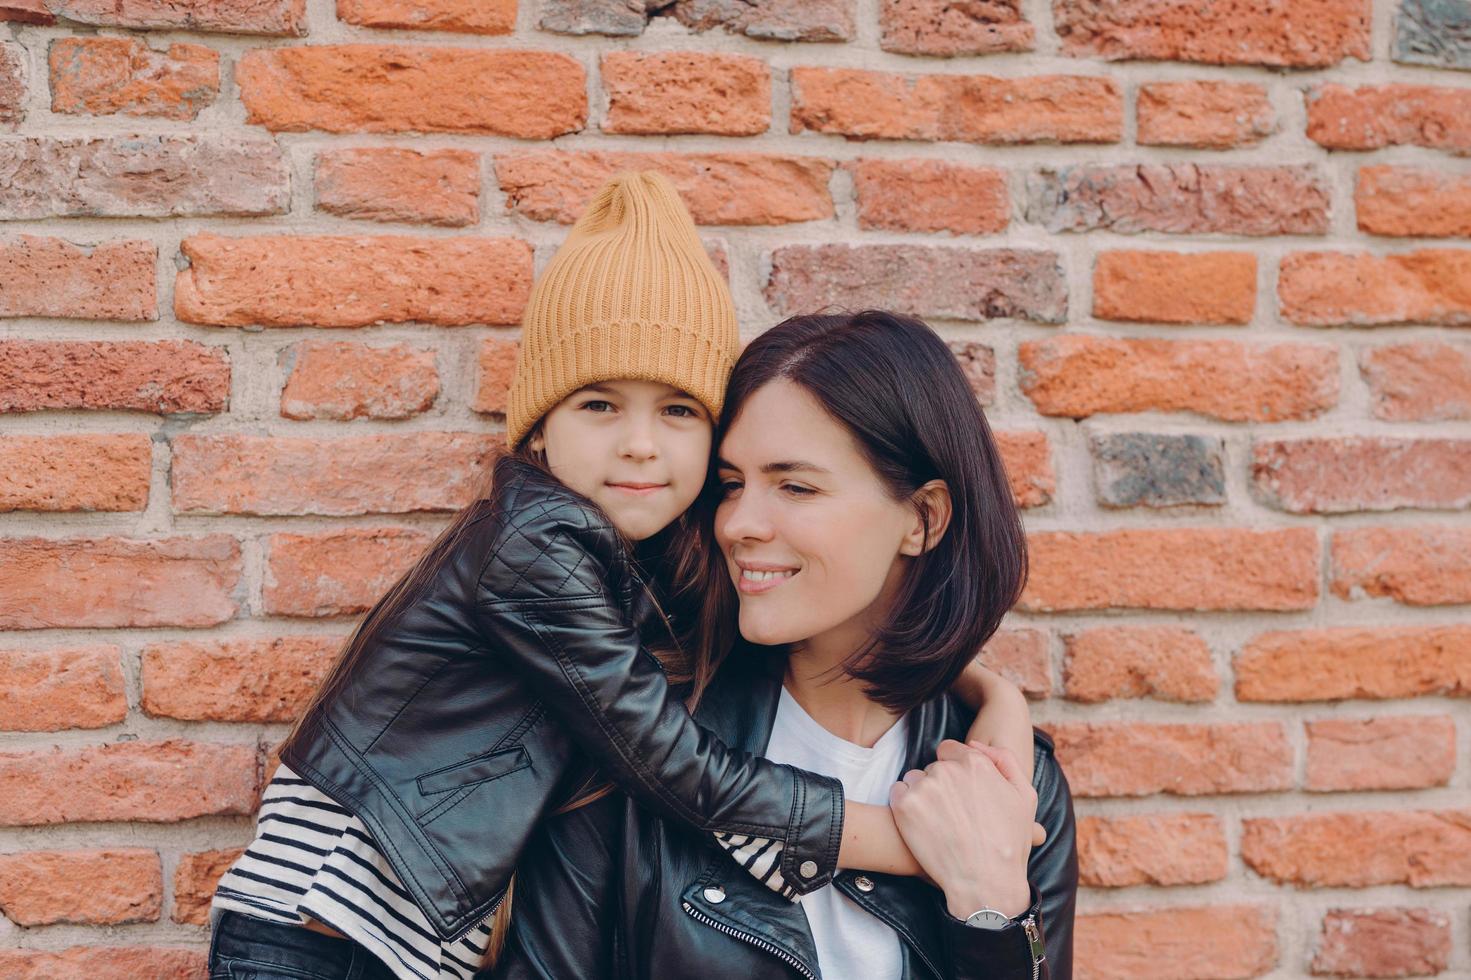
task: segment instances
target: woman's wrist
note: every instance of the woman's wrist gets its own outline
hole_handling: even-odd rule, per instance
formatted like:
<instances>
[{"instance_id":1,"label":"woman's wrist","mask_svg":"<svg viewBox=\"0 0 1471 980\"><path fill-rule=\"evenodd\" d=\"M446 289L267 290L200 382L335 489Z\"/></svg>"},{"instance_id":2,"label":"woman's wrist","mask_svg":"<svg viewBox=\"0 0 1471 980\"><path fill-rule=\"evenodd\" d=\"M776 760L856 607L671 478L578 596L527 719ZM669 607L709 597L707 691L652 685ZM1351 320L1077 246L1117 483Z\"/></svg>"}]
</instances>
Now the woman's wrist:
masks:
<instances>
[{"instance_id":1,"label":"woman's wrist","mask_svg":"<svg viewBox=\"0 0 1471 980\"><path fill-rule=\"evenodd\" d=\"M970 885L944 888L944 892L948 913L959 920L964 920L973 913L984 908L993 909L1013 918L1020 916L1030 907L1031 895L1029 886L1024 880L1019 887L1012 885L1002 888L987 888Z\"/></svg>"}]
</instances>

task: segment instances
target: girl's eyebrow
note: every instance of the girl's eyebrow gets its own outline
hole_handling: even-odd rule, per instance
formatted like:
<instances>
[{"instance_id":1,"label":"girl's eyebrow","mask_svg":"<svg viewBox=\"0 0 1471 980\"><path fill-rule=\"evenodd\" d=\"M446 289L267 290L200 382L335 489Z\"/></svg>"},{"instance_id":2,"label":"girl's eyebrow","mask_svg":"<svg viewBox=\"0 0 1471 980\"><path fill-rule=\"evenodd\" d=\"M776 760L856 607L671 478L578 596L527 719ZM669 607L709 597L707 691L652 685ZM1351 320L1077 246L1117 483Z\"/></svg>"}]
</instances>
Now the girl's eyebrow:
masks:
<instances>
[{"instance_id":1,"label":"girl's eyebrow","mask_svg":"<svg viewBox=\"0 0 1471 980\"><path fill-rule=\"evenodd\" d=\"M794 461L780 461L763 464L760 468L760 472L768 474L773 473L787 473L805 471L831 475L831 471L814 463L798 460ZM735 465L722 458L717 458L716 463L717 467L726 469L739 470Z\"/></svg>"}]
</instances>

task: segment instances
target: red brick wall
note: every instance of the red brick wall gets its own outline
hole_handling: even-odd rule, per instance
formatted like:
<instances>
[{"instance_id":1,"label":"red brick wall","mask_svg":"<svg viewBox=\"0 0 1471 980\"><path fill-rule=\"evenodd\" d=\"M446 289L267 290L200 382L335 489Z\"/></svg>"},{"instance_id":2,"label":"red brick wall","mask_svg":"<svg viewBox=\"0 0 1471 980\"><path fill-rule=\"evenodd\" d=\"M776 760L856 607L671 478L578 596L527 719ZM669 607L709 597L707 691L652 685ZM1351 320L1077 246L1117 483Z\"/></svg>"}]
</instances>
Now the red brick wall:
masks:
<instances>
[{"instance_id":1,"label":"red brick wall","mask_svg":"<svg viewBox=\"0 0 1471 980\"><path fill-rule=\"evenodd\" d=\"M1077 939L1080 977L1173 979L1471 973L1471 721L1471 339L1471 45L1463 0L1215 1L675 0L649 16L635 0L0 0L0 912L0 977L198 977L207 935L200 925L215 876L251 834L251 813L276 740L353 622L462 502L500 432L516 324L532 278L596 184L621 166L655 166L675 178L732 284L747 333L824 304L889 306L926 317L953 342L1001 438L1032 539L1032 583L988 655L1021 683L1058 744L1078 798L1084 890Z\"/></svg>"}]
</instances>

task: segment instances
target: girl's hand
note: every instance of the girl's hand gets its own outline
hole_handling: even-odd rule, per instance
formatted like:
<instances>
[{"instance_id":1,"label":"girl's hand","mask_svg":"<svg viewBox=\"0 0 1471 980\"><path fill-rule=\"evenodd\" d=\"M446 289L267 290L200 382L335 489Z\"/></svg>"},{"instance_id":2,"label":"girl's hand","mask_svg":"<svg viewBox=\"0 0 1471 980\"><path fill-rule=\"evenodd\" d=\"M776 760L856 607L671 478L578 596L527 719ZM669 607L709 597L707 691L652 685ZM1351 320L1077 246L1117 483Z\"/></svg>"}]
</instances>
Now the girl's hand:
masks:
<instances>
[{"instance_id":1,"label":"girl's hand","mask_svg":"<svg viewBox=\"0 0 1471 980\"><path fill-rule=\"evenodd\" d=\"M1030 892L1027 877L1032 822L1038 797L1009 749L945 740L938 748L936 761L922 771L912 770L891 788L890 806L901 836L927 876L943 890L951 916L962 919L987 906L1013 917L1029 908Z\"/></svg>"},{"instance_id":2,"label":"girl's hand","mask_svg":"<svg viewBox=\"0 0 1471 980\"><path fill-rule=\"evenodd\" d=\"M1017 686L974 659L951 688L959 698L978 712L966 736L967 743L978 743L1008 749L1018 762L1025 779L1030 783L1033 773L1033 734L1029 706L1025 697ZM1041 824L1033 822L1032 844L1039 847L1046 839L1046 831Z\"/></svg>"}]
</instances>

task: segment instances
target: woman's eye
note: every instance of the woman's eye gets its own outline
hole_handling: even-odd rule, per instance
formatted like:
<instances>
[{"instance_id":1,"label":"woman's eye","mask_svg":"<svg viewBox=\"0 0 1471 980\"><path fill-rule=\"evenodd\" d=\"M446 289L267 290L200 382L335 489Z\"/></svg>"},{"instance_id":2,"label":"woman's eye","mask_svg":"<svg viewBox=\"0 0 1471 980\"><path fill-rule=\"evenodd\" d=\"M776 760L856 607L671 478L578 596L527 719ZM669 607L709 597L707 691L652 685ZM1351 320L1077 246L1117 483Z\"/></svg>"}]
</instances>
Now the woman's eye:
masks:
<instances>
[{"instance_id":1,"label":"woman's eye","mask_svg":"<svg viewBox=\"0 0 1471 980\"><path fill-rule=\"evenodd\" d=\"M793 495L802 496L814 495L817 491L795 484L784 484L782 488Z\"/></svg>"},{"instance_id":2,"label":"woman's eye","mask_svg":"<svg viewBox=\"0 0 1471 980\"><path fill-rule=\"evenodd\" d=\"M613 406L607 400L591 400L584 403L581 407L586 410L597 412L611 411Z\"/></svg>"},{"instance_id":3,"label":"woman's eye","mask_svg":"<svg viewBox=\"0 0 1471 980\"><path fill-rule=\"evenodd\" d=\"M739 481L729 480L719 482L719 492L722 497L727 497L738 491L743 487Z\"/></svg>"}]
</instances>

